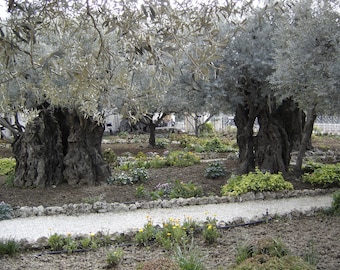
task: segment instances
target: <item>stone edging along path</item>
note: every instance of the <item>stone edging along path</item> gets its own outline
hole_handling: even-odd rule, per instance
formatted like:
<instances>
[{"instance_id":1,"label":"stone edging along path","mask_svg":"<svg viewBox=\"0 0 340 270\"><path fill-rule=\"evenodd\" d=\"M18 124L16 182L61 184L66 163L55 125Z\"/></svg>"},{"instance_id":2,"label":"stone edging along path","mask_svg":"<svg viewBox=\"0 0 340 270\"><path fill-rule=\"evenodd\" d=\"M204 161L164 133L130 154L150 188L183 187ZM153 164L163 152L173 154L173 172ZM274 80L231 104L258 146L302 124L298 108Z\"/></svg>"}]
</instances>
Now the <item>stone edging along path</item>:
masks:
<instances>
[{"instance_id":1,"label":"stone edging along path","mask_svg":"<svg viewBox=\"0 0 340 270\"><path fill-rule=\"evenodd\" d=\"M250 201L261 200L270 200L301 197L308 196L316 196L328 194L335 192L338 189L333 189L298 190L287 191L289 190L274 192L250 192L237 196L225 196L221 197L217 196L203 197L196 197L185 199L183 198L164 200L146 201L130 203L108 203L104 201L99 201L92 204L85 203L75 204L66 204L62 206L53 206L45 207L41 205L33 207L26 206L18 207L14 207L11 214L13 218L22 218L38 216L46 216L63 215L76 216L81 214L100 213L115 213L133 211L139 209L175 208L186 206L195 205L230 203Z\"/></svg>"}]
</instances>

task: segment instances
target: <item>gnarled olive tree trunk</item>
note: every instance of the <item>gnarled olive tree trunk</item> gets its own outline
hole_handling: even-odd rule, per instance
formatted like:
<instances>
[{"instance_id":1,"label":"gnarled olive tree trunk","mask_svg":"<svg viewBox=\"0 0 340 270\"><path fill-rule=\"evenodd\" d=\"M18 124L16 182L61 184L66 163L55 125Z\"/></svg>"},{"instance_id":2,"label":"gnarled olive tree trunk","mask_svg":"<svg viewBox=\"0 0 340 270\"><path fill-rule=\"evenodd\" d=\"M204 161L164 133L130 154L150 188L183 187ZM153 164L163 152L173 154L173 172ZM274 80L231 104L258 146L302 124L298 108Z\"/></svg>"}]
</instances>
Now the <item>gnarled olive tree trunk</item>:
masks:
<instances>
[{"instance_id":1,"label":"gnarled olive tree trunk","mask_svg":"<svg viewBox=\"0 0 340 270\"><path fill-rule=\"evenodd\" d=\"M72 111L57 109L43 109L37 118L27 125L25 132L13 143L13 150L17 163L14 184L15 186L36 187L43 187L51 185L55 185L65 182L72 185L77 184L83 184L94 185L107 180L110 175L110 170L103 160L101 153L101 142L104 129L90 118L85 118Z\"/></svg>"},{"instance_id":2,"label":"gnarled olive tree trunk","mask_svg":"<svg viewBox=\"0 0 340 270\"><path fill-rule=\"evenodd\" d=\"M254 141L254 137L253 130L254 124L257 114L254 110L250 110L246 108L242 105L238 105L235 116L234 121L237 127L237 142L239 149L239 163L238 174L245 174L255 169Z\"/></svg>"},{"instance_id":3,"label":"gnarled olive tree trunk","mask_svg":"<svg viewBox=\"0 0 340 270\"><path fill-rule=\"evenodd\" d=\"M269 113L268 109L264 109L259 113L258 117L259 127L260 125L259 131L256 137L255 158L255 164L262 170L268 171L272 173L282 172L286 172L288 169L290 158L290 147L287 134L285 130L273 116Z\"/></svg>"},{"instance_id":4,"label":"gnarled olive tree trunk","mask_svg":"<svg viewBox=\"0 0 340 270\"><path fill-rule=\"evenodd\" d=\"M275 106L275 100L269 100L265 102L265 97L262 102L258 102L257 106L249 103L245 106L240 104L237 108L235 116L235 121L237 128L237 141L239 149L239 160L240 164L238 173L243 174L254 170L255 166L263 170L275 173L280 172L287 172L290 161L290 155L293 147L299 148L302 138L302 133L304 121L304 114L292 100L285 100L277 109ZM258 135L254 136L253 128L256 118L258 119L259 127Z\"/></svg>"}]
</instances>

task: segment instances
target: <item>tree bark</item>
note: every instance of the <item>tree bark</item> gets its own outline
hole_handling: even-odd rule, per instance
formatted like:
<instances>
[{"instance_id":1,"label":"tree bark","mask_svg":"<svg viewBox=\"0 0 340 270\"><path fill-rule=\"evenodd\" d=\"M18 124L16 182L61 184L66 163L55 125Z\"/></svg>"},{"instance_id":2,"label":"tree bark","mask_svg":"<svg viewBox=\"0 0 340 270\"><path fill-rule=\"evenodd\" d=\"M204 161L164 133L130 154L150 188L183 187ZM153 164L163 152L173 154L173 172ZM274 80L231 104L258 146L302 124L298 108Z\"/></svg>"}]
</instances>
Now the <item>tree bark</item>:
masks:
<instances>
[{"instance_id":1,"label":"tree bark","mask_svg":"<svg viewBox=\"0 0 340 270\"><path fill-rule=\"evenodd\" d=\"M274 117L285 130L287 134L290 147L289 152L299 149L302 138L303 129L305 124L305 114L292 99L285 99L282 103L278 108L274 114Z\"/></svg>"},{"instance_id":2,"label":"tree bark","mask_svg":"<svg viewBox=\"0 0 340 270\"><path fill-rule=\"evenodd\" d=\"M149 145L154 148L156 145L156 128L157 124L153 123L152 121L152 119L148 125L149 127Z\"/></svg>"},{"instance_id":3,"label":"tree bark","mask_svg":"<svg viewBox=\"0 0 340 270\"><path fill-rule=\"evenodd\" d=\"M60 184L63 180L63 161L62 146L61 133L58 122L49 110L44 110L40 112L39 116L27 125L25 132L20 135L13 143L13 151L16 161L16 167L14 181L14 186L31 187L42 187Z\"/></svg>"},{"instance_id":4,"label":"tree bark","mask_svg":"<svg viewBox=\"0 0 340 270\"><path fill-rule=\"evenodd\" d=\"M37 118L27 125L25 132L13 143L13 150L17 163L16 171L14 181L14 186L37 187L42 187L59 184L65 182L69 184L84 184L93 185L107 180L110 175L109 167L105 164L101 155L101 141L104 128L89 118L85 119L76 113L58 109L43 109Z\"/></svg>"},{"instance_id":5,"label":"tree bark","mask_svg":"<svg viewBox=\"0 0 340 270\"><path fill-rule=\"evenodd\" d=\"M289 164L290 158L290 148L287 134L284 128L280 126L279 122L274 119L268 110L268 108L262 110L258 117L260 128L256 138L256 142L255 151L256 155L255 160L255 164L262 170L268 171L272 173L283 172L287 172Z\"/></svg>"},{"instance_id":6,"label":"tree bark","mask_svg":"<svg viewBox=\"0 0 340 270\"><path fill-rule=\"evenodd\" d=\"M110 171L108 166L103 160L101 152L101 143L104 130L104 127L95 122L90 118L84 118L76 113L67 114L66 120L69 126L69 135L67 139L67 145L68 147L67 152L64 158L64 164L65 168L63 174L66 181L72 185L78 184L95 185L106 181L110 175Z\"/></svg>"},{"instance_id":7,"label":"tree bark","mask_svg":"<svg viewBox=\"0 0 340 270\"><path fill-rule=\"evenodd\" d=\"M239 149L239 163L238 174L245 174L251 171L254 171L255 167L254 143L253 128L256 117L257 116L255 112L248 109L241 105L239 105L236 110L235 117L234 121L237 127L237 142Z\"/></svg>"},{"instance_id":8,"label":"tree bark","mask_svg":"<svg viewBox=\"0 0 340 270\"><path fill-rule=\"evenodd\" d=\"M315 120L317 116L315 111L315 107L314 106L308 110L307 113L307 117L303 132L302 138L298 153L296 164L294 170L297 175L301 175L303 159L306 151L311 140L311 137Z\"/></svg>"}]
</instances>

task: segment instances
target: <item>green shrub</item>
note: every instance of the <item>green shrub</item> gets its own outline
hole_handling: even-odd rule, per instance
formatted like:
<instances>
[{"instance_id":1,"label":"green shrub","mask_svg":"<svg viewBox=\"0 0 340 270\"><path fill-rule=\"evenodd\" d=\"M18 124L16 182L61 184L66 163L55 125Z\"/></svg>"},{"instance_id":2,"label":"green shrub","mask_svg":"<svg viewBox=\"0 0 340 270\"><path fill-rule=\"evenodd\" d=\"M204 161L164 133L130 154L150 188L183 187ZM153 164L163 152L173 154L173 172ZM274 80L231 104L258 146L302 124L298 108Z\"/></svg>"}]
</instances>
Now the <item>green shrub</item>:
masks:
<instances>
[{"instance_id":1,"label":"green shrub","mask_svg":"<svg viewBox=\"0 0 340 270\"><path fill-rule=\"evenodd\" d=\"M243 175L232 176L226 185L222 186L221 192L222 196L234 195L238 195L252 191L260 191L258 192L266 191L293 190L293 185L289 182L285 181L281 173L277 174L272 174L268 172L263 173L258 169L256 169L255 172L250 172L249 174Z\"/></svg>"},{"instance_id":2,"label":"green shrub","mask_svg":"<svg viewBox=\"0 0 340 270\"><path fill-rule=\"evenodd\" d=\"M217 138L215 138L211 140L206 142L204 148L206 152L217 152L219 153L226 152L231 148L224 144Z\"/></svg>"},{"instance_id":3,"label":"green shrub","mask_svg":"<svg viewBox=\"0 0 340 270\"><path fill-rule=\"evenodd\" d=\"M13 239L8 239L4 240L1 240L0 243L0 256L6 255L13 256L17 253L19 252L19 244Z\"/></svg>"},{"instance_id":4,"label":"green shrub","mask_svg":"<svg viewBox=\"0 0 340 270\"><path fill-rule=\"evenodd\" d=\"M210 164L209 164L208 168L205 171L205 177L213 179L215 179L220 177L225 176L226 173L224 167L223 169L223 164L220 162L214 162Z\"/></svg>"},{"instance_id":5,"label":"green shrub","mask_svg":"<svg viewBox=\"0 0 340 270\"><path fill-rule=\"evenodd\" d=\"M207 122L203 124L200 129L200 132L204 134L210 134L214 132L214 128L212 123L208 122Z\"/></svg>"},{"instance_id":6,"label":"green shrub","mask_svg":"<svg viewBox=\"0 0 340 270\"><path fill-rule=\"evenodd\" d=\"M13 210L11 206L2 201L1 203L0 201L0 221L2 220L11 219L12 217L12 212Z\"/></svg>"},{"instance_id":7,"label":"green shrub","mask_svg":"<svg viewBox=\"0 0 340 270\"><path fill-rule=\"evenodd\" d=\"M202 196L203 192L202 187L198 186L191 182L187 183L179 182L181 181L177 180L174 183L174 185L171 190L170 195L171 198L185 198L198 197Z\"/></svg>"},{"instance_id":8,"label":"green shrub","mask_svg":"<svg viewBox=\"0 0 340 270\"><path fill-rule=\"evenodd\" d=\"M183 167L191 166L200 162L200 158L195 154L193 152L173 151L174 152L170 152L166 159L166 163L170 166Z\"/></svg>"},{"instance_id":9,"label":"green shrub","mask_svg":"<svg viewBox=\"0 0 340 270\"><path fill-rule=\"evenodd\" d=\"M16 164L16 163L15 159L11 158L0 158L0 175L4 175L13 174L15 170Z\"/></svg>"},{"instance_id":10,"label":"green shrub","mask_svg":"<svg viewBox=\"0 0 340 270\"><path fill-rule=\"evenodd\" d=\"M338 164L323 164L319 166L321 167L315 167L314 171L310 173L305 173L303 176L303 181L309 183L313 185L319 185L324 187L335 186L340 186L340 163L336 163Z\"/></svg>"},{"instance_id":11,"label":"green shrub","mask_svg":"<svg viewBox=\"0 0 340 270\"><path fill-rule=\"evenodd\" d=\"M323 164L321 163L316 162L312 161L308 161L303 167L302 169L304 173L309 174L309 173L313 173L316 169L321 168Z\"/></svg>"},{"instance_id":12,"label":"green shrub","mask_svg":"<svg viewBox=\"0 0 340 270\"><path fill-rule=\"evenodd\" d=\"M198 144L198 140L199 140L197 137L189 135L183 135L179 138L180 146L182 147L190 150L190 149L192 150L193 145Z\"/></svg>"},{"instance_id":13,"label":"green shrub","mask_svg":"<svg viewBox=\"0 0 340 270\"><path fill-rule=\"evenodd\" d=\"M161 168L166 167L168 166L168 162L166 158L158 155L157 155L149 161L145 162L148 163L150 168Z\"/></svg>"}]
</instances>

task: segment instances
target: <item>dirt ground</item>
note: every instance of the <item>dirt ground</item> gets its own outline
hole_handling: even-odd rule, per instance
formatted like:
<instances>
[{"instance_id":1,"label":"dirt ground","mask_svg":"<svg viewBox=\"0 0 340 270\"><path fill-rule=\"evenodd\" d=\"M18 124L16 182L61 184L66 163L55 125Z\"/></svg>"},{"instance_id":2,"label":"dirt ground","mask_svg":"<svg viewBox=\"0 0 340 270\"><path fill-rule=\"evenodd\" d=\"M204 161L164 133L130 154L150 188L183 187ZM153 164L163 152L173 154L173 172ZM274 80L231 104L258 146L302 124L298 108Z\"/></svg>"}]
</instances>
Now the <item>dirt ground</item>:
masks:
<instances>
[{"instance_id":1,"label":"dirt ground","mask_svg":"<svg viewBox=\"0 0 340 270\"><path fill-rule=\"evenodd\" d=\"M317 269L325 269L332 270L340 269L340 217L333 217L320 214L313 217L302 217L291 220L279 219L268 223L255 226L238 227L231 229L220 231L220 236L217 242L211 246L207 246L200 237L194 240L194 244L200 253L206 269L233 269L229 266L235 262L236 251L239 246L269 236L280 240L287 245L293 254L304 256L311 253L313 258L318 259ZM4 201L12 206L36 206L41 205L45 206L60 205L71 203L91 202L99 200L110 202L130 202L150 199L137 197L135 185L120 186L116 185L103 185L92 187L85 186L79 187L72 187L64 185L42 189L28 189L8 187L5 184L5 177L0 178L0 201ZM22 253L13 258L7 256L0 258L0 269L106 269L106 253L115 247L109 247L87 252L72 254L43 255L37 256L42 251ZM191 181L198 185L202 186L205 195L220 194L220 188L236 167L237 161L229 160L223 162L228 174L223 178L214 180L205 178L204 173L209 163L204 163L184 168L172 168L152 169L148 170L149 181L143 185L147 190L152 191L157 184L177 180L185 182ZM175 258L173 254L155 245L148 248L141 248L134 245L125 245L124 250L124 259L117 269L138 269L144 262L163 257ZM134 154L140 151L146 152L155 151L139 144L111 144L102 146L105 148L109 147L118 155L127 152ZM333 150L339 151L340 146L336 140L334 144L322 142L322 147L327 146ZM297 189L312 188L307 185L297 181L293 181L293 185ZM10 156L9 151L4 149L0 152L0 156ZM158 149L160 155L165 149Z\"/></svg>"},{"instance_id":2,"label":"dirt ground","mask_svg":"<svg viewBox=\"0 0 340 270\"><path fill-rule=\"evenodd\" d=\"M6 184L6 176L0 176L0 200L5 202L13 207L20 206L58 206L71 203L76 203L100 201L126 203L151 199L148 197L137 197L136 187L140 184L130 185L110 185L104 184L96 186L70 186L66 184L62 184L55 187L37 188L26 188L8 187ZM170 167L158 169L147 169L149 179L147 183L143 183L144 188L149 192L154 190L157 184L168 183L177 180L187 183L190 181L201 187L205 196L214 195L220 195L221 187L236 169L238 163L237 160L226 160L222 162L226 172L226 176L218 179L209 179L204 177L205 171L210 162L202 162L193 166L187 167ZM159 149L149 148L140 144L134 144L103 144L103 150L110 148L118 157L127 153L134 155L141 151L145 153L150 152L158 152L161 156L166 149ZM298 181L292 180L295 189L304 189L313 188L309 185ZM8 149L7 150L1 149L0 156L4 157L11 155ZM170 146L174 149L178 149L178 146Z\"/></svg>"}]
</instances>

